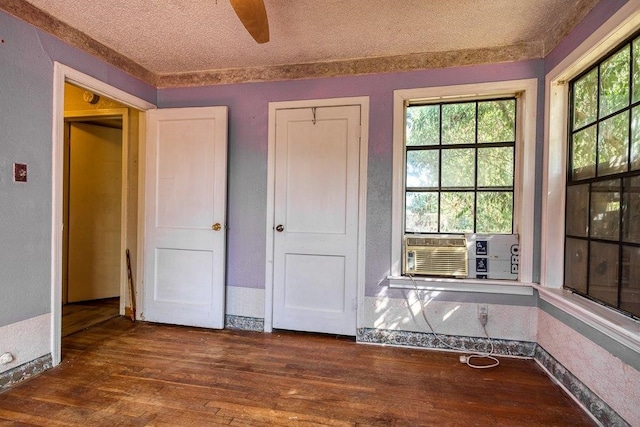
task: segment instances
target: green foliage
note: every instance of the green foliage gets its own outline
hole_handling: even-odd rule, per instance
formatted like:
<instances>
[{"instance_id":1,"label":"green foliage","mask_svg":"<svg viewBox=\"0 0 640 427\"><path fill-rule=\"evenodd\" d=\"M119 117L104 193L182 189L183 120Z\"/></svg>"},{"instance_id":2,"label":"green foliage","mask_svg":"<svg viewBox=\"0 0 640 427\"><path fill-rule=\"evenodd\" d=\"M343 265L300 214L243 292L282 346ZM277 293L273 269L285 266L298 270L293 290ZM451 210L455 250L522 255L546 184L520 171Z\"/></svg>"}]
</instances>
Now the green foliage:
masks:
<instances>
[{"instance_id":1,"label":"green foliage","mask_svg":"<svg viewBox=\"0 0 640 427\"><path fill-rule=\"evenodd\" d=\"M406 109L406 145L415 148L406 152L406 174L405 227L407 232L470 232L511 233L513 218L513 191L485 192L476 189L506 188L514 188L514 163L516 99L505 99L473 102L411 106ZM510 143L510 146L482 147L482 143ZM478 144L478 147L455 147L451 145L462 144ZM470 191L449 191L464 188ZM476 156L478 160L476 183ZM438 198L438 189L442 190Z\"/></svg>"},{"instance_id":2,"label":"green foliage","mask_svg":"<svg viewBox=\"0 0 640 427\"><path fill-rule=\"evenodd\" d=\"M478 102L478 142L502 142L515 141L515 100L501 100L497 101Z\"/></svg>"},{"instance_id":3,"label":"green foliage","mask_svg":"<svg viewBox=\"0 0 640 427\"><path fill-rule=\"evenodd\" d=\"M596 68L574 83L573 92L573 128L579 128L593 122L597 119L598 81L598 70Z\"/></svg>"},{"instance_id":4,"label":"green foliage","mask_svg":"<svg viewBox=\"0 0 640 427\"><path fill-rule=\"evenodd\" d=\"M636 107L632 110L631 139L631 157L630 161L632 170L640 169L640 107Z\"/></svg>"},{"instance_id":5,"label":"green foliage","mask_svg":"<svg viewBox=\"0 0 640 427\"><path fill-rule=\"evenodd\" d=\"M479 233L493 233L497 234L504 233L511 233L512 228L513 194L510 192L478 192L477 197L476 231Z\"/></svg>"},{"instance_id":6,"label":"green foliage","mask_svg":"<svg viewBox=\"0 0 640 427\"><path fill-rule=\"evenodd\" d=\"M600 110L599 117L601 118L621 109L625 107L629 104L630 53L630 47L627 45L614 55L602 63L600 67Z\"/></svg>"},{"instance_id":7,"label":"green foliage","mask_svg":"<svg viewBox=\"0 0 640 427\"><path fill-rule=\"evenodd\" d=\"M406 159L406 187L438 187L439 167L438 150L413 150L407 152Z\"/></svg>"},{"instance_id":8,"label":"green foliage","mask_svg":"<svg viewBox=\"0 0 640 427\"><path fill-rule=\"evenodd\" d=\"M438 232L438 192L408 192L406 195L405 226L407 232Z\"/></svg>"},{"instance_id":9,"label":"green foliage","mask_svg":"<svg viewBox=\"0 0 640 427\"><path fill-rule=\"evenodd\" d=\"M413 106L406 109L406 146L423 145L430 145L439 144L440 122L440 105L426 105L424 106Z\"/></svg>"},{"instance_id":10,"label":"green foliage","mask_svg":"<svg viewBox=\"0 0 640 427\"><path fill-rule=\"evenodd\" d=\"M466 233L474 231L474 192L441 192L440 221L440 231L446 233Z\"/></svg>"},{"instance_id":11,"label":"green foliage","mask_svg":"<svg viewBox=\"0 0 640 427\"><path fill-rule=\"evenodd\" d=\"M514 165L514 151L513 147L494 147L490 148L478 148L478 181L477 185L480 187L509 187L514 185L514 177L513 173Z\"/></svg>"},{"instance_id":12,"label":"green foliage","mask_svg":"<svg viewBox=\"0 0 640 427\"><path fill-rule=\"evenodd\" d=\"M572 179L576 180L590 178L604 175L626 171L628 163L628 146L632 143L632 163L640 154L640 136L635 135L638 124L638 117L627 110L622 110L628 107L630 94L630 78L632 78L633 99L640 99L640 46L637 40L631 44L626 45L606 60L573 83L573 130L594 123L598 123L578 132L572 132L570 167L572 172ZM621 110L622 112L599 122L597 120ZM629 135L629 119L632 119L633 135ZM634 55L633 64L630 56L633 49ZM596 113L599 101L599 113Z\"/></svg>"},{"instance_id":13,"label":"green foliage","mask_svg":"<svg viewBox=\"0 0 640 427\"><path fill-rule=\"evenodd\" d=\"M572 168L572 175L573 179L581 179L595 177L596 151L596 126L595 124L573 135L572 150L573 155Z\"/></svg>"},{"instance_id":14,"label":"green foliage","mask_svg":"<svg viewBox=\"0 0 640 427\"><path fill-rule=\"evenodd\" d=\"M626 171L627 165L627 157L629 138L628 139L629 117L629 110L603 121L600 124L598 143L598 152L599 156L598 165L598 176L602 175Z\"/></svg>"},{"instance_id":15,"label":"green foliage","mask_svg":"<svg viewBox=\"0 0 640 427\"><path fill-rule=\"evenodd\" d=\"M448 149L442 150L442 169L441 186L446 188L457 187L474 187L475 183L475 149Z\"/></svg>"},{"instance_id":16,"label":"green foliage","mask_svg":"<svg viewBox=\"0 0 640 427\"><path fill-rule=\"evenodd\" d=\"M442 144L450 144L471 143L475 143L476 113L476 102L471 103L442 104Z\"/></svg>"}]
</instances>

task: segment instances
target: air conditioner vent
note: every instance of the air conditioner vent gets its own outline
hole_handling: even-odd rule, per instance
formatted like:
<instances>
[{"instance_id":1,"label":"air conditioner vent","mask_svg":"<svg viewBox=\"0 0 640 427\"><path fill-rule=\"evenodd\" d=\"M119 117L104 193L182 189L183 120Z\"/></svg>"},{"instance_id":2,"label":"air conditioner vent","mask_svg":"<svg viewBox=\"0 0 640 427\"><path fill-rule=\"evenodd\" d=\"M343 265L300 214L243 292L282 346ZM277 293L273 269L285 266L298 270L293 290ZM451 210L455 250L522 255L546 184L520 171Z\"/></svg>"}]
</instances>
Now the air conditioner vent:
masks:
<instances>
[{"instance_id":1,"label":"air conditioner vent","mask_svg":"<svg viewBox=\"0 0 640 427\"><path fill-rule=\"evenodd\" d=\"M468 273L468 254L465 236L439 235L426 237L420 236L405 236L404 258L403 273L408 274L429 275L451 277L466 277Z\"/></svg>"}]
</instances>

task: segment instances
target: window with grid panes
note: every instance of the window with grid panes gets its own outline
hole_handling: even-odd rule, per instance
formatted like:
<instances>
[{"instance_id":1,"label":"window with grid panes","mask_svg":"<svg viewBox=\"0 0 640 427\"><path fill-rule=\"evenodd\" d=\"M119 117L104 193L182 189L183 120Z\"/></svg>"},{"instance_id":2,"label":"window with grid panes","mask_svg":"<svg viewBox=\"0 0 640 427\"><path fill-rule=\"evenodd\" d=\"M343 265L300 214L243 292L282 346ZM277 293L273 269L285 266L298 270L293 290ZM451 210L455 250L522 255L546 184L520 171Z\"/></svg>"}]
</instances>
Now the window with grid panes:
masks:
<instances>
[{"instance_id":1,"label":"window with grid panes","mask_svg":"<svg viewBox=\"0 0 640 427\"><path fill-rule=\"evenodd\" d=\"M636 317L640 317L640 37L637 36L614 50L595 65L570 82L570 104L568 158L568 171L566 191L565 247L565 288Z\"/></svg>"},{"instance_id":2,"label":"window with grid panes","mask_svg":"<svg viewBox=\"0 0 640 427\"><path fill-rule=\"evenodd\" d=\"M511 98L494 99L421 105L411 103L406 107L405 124L405 233L470 233L509 234L513 233L514 171L516 128L516 98Z\"/></svg>"}]
</instances>

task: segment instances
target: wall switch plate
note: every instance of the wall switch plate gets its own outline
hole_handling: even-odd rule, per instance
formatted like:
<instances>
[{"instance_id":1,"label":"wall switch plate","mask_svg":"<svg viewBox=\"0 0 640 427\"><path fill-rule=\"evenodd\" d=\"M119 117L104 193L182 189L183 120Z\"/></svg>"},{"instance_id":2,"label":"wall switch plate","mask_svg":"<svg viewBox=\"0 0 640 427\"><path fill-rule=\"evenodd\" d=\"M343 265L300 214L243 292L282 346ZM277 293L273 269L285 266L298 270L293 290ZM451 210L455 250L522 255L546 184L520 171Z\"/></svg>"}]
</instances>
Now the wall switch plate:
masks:
<instances>
[{"instance_id":1,"label":"wall switch plate","mask_svg":"<svg viewBox=\"0 0 640 427\"><path fill-rule=\"evenodd\" d=\"M27 182L27 165L25 164L14 163L14 182Z\"/></svg>"}]
</instances>

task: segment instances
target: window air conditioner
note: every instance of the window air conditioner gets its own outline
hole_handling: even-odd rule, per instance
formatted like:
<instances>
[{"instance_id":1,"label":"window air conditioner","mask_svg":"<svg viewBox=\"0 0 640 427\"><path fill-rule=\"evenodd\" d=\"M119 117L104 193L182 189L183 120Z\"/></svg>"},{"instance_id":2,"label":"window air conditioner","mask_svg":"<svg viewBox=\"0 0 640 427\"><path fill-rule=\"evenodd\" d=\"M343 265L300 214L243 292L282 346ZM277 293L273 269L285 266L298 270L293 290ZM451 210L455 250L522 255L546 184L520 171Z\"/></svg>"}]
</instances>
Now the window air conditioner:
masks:
<instances>
[{"instance_id":1,"label":"window air conditioner","mask_svg":"<svg viewBox=\"0 0 640 427\"><path fill-rule=\"evenodd\" d=\"M468 274L468 255L466 239L464 235L435 235L431 236L419 235L405 235L404 240L404 257L403 274L427 275L451 277L466 277Z\"/></svg>"}]
</instances>

